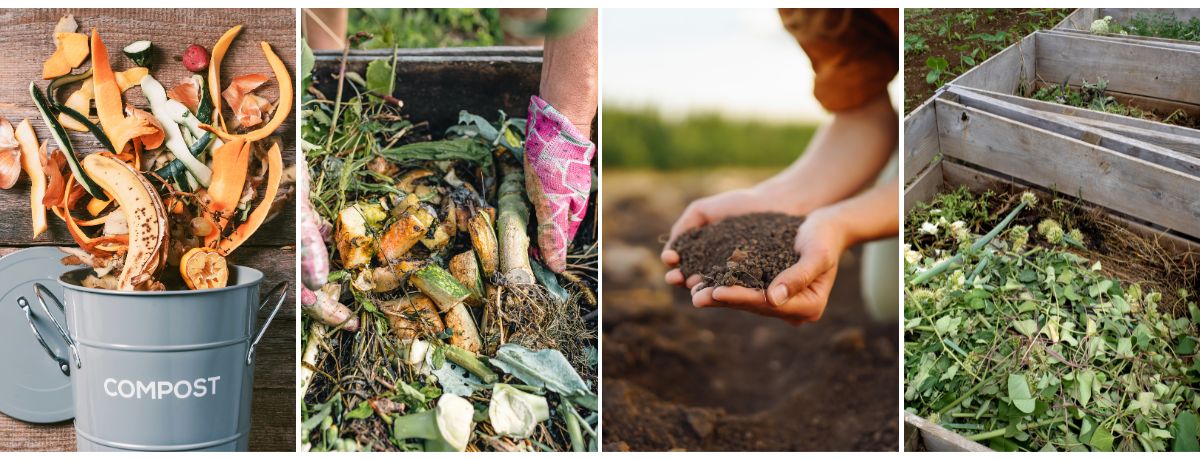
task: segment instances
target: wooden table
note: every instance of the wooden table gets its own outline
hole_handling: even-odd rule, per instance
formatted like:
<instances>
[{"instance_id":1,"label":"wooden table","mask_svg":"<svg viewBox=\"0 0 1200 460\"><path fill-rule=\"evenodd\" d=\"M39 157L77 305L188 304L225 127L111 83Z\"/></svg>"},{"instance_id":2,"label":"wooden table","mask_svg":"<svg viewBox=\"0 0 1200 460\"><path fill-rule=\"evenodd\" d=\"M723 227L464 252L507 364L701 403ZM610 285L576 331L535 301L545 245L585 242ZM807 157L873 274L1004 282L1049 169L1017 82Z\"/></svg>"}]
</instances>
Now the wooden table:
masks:
<instances>
[{"instance_id":1,"label":"wooden table","mask_svg":"<svg viewBox=\"0 0 1200 460\"><path fill-rule=\"evenodd\" d=\"M294 9L184 10L114 9L110 10L2 9L0 13L0 42L9 46L0 56L0 114L16 126L23 118L29 118L42 142L53 142L30 98L27 85L34 80L44 89L46 82L40 79L43 61L53 53L52 30L62 15L73 13L84 34L96 27L106 42L114 68L120 71L133 65L120 51L134 40L150 39L157 49L151 72L168 90L188 75L179 58L186 46L195 42L209 49L228 28L240 23L246 26L223 63L223 81L251 72L272 73L257 43L266 39L287 65L293 79L296 73L296 37ZM258 348L253 403L253 416L250 446L252 450L294 451L296 435L295 390L295 295L291 295ZM232 256L234 262L257 268L266 273L263 294L277 282L295 279L295 208L291 207L266 225ZM0 256L25 247L75 245L66 228L55 216L48 216L49 230L37 239L32 239L27 177L23 177L11 190L0 190L0 213L5 217L0 229ZM70 422L48 425L27 424L0 414L0 450L75 450L75 433ZM286 165L294 164L295 154L295 111L279 132ZM80 152L98 152L99 146L89 134L72 132L72 142ZM136 88L126 92L126 101L146 109L145 99ZM257 92L272 101L278 100L278 89L273 80Z\"/></svg>"}]
</instances>

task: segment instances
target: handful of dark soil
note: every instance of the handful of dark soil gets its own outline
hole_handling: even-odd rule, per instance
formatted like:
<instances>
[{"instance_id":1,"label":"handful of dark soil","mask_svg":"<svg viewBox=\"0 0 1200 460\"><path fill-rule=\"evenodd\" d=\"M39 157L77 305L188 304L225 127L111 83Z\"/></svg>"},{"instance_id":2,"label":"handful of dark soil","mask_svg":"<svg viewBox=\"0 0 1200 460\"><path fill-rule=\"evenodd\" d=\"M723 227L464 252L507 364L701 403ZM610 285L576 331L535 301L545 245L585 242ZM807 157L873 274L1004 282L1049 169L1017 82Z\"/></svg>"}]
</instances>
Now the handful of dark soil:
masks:
<instances>
[{"instance_id":1,"label":"handful of dark soil","mask_svg":"<svg viewBox=\"0 0 1200 460\"><path fill-rule=\"evenodd\" d=\"M680 267L686 278L696 274L702 275L705 283L710 286L741 286L757 289L765 289L778 274L799 260L799 256L794 249L797 230L805 218L779 213L752 213L725 219L717 223L691 230L678 237L672 245L681 257Z\"/></svg>"}]
</instances>

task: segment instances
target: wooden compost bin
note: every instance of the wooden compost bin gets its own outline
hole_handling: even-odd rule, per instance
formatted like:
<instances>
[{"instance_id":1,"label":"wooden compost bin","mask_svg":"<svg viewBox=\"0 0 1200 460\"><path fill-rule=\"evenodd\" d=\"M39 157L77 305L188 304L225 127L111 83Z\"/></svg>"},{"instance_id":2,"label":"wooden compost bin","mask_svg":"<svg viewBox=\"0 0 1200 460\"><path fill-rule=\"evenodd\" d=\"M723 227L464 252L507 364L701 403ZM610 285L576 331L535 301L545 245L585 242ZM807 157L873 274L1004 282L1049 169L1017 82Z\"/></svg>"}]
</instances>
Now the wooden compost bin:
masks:
<instances>
[{"instance_id":1,"label":"wooden compost bin","mask_svg":"<svg viewBox=\"0 0 1200 460\"><path fill-rule=\"evenodd\" d=\"M1154 235L1166 248L1200 251L1200 178L1161 164L1171 162L1166 158L1141 159L1119 150L1128 147L1128 139L1076 138L963 104L975 104L949 88L912 112L904 121L905 213L943 191L963 186L977 192L1011 187L1051 190L1080 198L1139 235ZM905 450L921 448L934 451L976 451L988 449L984 446L916 415L905 412Z\"/></svg>"},{"instance_id":2,"label":"wooden compost bin","mask_svg":"<svg viewBox=\"0 0 1200 460\"><path fill-rule=\"evenodd\" d=\"M223 62L222 72L227 81L235 76L256 72L271 72L257 43L267 40L295 78L296 66L295 14L293 9L186 10L115 9L0 9L0 40L11 47L0 60L0 102L14 104L10 107L0 105L0 113L14 125L28 117L41 141L57 147L31 101L28 84L35 80L42 89L47 84L41 78L42 60L55 51L50 35L60 17L73 13L83 32L96 27L108 44L109 56L119 70L132 64L121 53L121 47L135 40L152 39L157 50L154 57L155 75L168 89L190 74L174 59L191 43L212 44L231 26L241 23L245 27ZM296 353L294 296L289 295L256 352L250 449L258 451L294 451L296 435L295 388ZM280 281L295 281L295 208L290 201L281 214L266 224L232 255L231 260L264 271L263 294ZM0 226L0 256L31 246L76 246L61 219L48 215L49 230L37 239L32 239L28 176L24 174L11 190L0 191L0 209L5 217L5 225ZM0 451L17 450L63 451L76 449L75 432L71 422L48 425L31 425L0 414ZM295 117L294 112L276 133L282 141L284 165L295 164ZM99 152L100 146L90 134L69 130L72 143L81 152ZM141 108L149 107L139 89L125 92L125 101ZM271 101L279 99L276 85L272 80L259 92ZM260 325L268 312L260 313Z\"/></svg>"},{"instance_id":3,"label":"wooden compost bin","mask_svg":"<svg viewBox=\"0 0 1200 460\"><path fill-rule=\"evenodd\" d=\"M457 124L462 109L495 121L501 109L510 118L526 118L531 95L538 94L542 68L542 47L479 47L396 50L396 82L393 95L404 104L402 113L415 123L428 122L433 138L440 138L445 129ZM317 52L312 76L314 87L328 98L336 98L342 52ZM365 75L368 63L380 59L393 59L393 50L371 50L367 51L353 51L347 56L345 71ZM594 242L598 237L593 230L597 213L597 192L593 190L585 220L576 237L577 244L582 241ZM350 85L345 85L342 94L343 101L355 96ZM592 126L592 141L598 143L597 117ZM598 163L598 155L593 161L594 168Z\"/></svg>"},{"instance_id":4,"label":"wooden compost bin","mask_svg":"<svg viewBox=\"0 0 1200 460\"><path fill-rule=\"evenodd\" d=\"M1078 89L1084 80L1092 84L1102 79L1108 82L1107 93L1123 103L1164 114L1182 110L1190 117L1200 117L1200 46L1191 43L1119 36L1100 36L1063 29L1033 33L952 81L952 85L1010 95L1032 92L1038 84L1060 84L1064 82ZM1114 118L1124 120L1130 117Z\"/></svg>"},{"instance_id":5,"label":"wooden compost bin","mask_svg":"<svg viewBox=\"0 0 1200 460\"><path fill-rule=\"evenodd\" d=\"M503 110L510 117L525 118L530 96L538 93L542 59L541 47L476 47L472 48L403 49L396 51L396 80L394 96L404 104L402 112L416 122L427 121L436 135L458 122L460 110L466 110L491 120L497 117L497 110ZM313 85L327 97L334 98L337 94L337 76L341 62L342 52L317 52L313 75ZM393 58L392 50L351 51L346 60L346 70L365 77L367 64L375 60ZM343 90L343 100L356 96L348 84Z\"/></svg>"}]
</instances>

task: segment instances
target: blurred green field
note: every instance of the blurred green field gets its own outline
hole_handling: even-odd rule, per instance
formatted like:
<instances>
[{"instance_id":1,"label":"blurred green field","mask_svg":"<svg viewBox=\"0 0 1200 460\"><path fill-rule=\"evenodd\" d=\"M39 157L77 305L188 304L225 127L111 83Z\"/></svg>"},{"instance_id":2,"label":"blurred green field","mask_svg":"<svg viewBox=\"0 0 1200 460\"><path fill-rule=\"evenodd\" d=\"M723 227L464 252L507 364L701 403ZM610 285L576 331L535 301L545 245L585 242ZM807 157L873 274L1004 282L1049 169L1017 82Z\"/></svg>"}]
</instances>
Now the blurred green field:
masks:
<instances>
[{"instance_id":1,"label":"blurred green field","mask_svg":"<svg viewBox=\"0 0 1200 460\"><path fill-rule=\"evenodd\" d=\"M731 120L716 114L697 114L678 120L668 120L652 109L630 109L606 107L603 111L603 137L601 143L604 168L675 170L729 166L746 167L782 167L791 163L801 154L816 131L817 124L780 123L757 121Z\"/></svg>"},{"instance_id":2,"label":"blurred green field","mask_svg":"<svg viewBox=\"0 0 1200 460\"><path fill-rule=\"evenodd\" d=\"M498 9L492 8L404 8L400 9L349 9L348 33L352 36L361 32L369 33L373 38L361 43L359 48L374 49L398 47L405 48L492 46L501 44L503 38Z\"/></svg>"}]
</instances>

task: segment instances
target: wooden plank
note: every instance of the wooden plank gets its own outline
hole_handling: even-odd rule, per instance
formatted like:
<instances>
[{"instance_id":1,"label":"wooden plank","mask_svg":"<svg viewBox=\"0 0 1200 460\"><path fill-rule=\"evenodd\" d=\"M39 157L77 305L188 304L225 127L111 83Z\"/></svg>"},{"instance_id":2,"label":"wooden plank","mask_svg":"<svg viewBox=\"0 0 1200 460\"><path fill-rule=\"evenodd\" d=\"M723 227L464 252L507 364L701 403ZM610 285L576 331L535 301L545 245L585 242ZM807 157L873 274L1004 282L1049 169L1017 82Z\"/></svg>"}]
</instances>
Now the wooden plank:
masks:
<instances>
[{"instance_id":1,"label":"wooden plank","mask_svg":"<svg viewBox=\"0 0 1200 460\"><path fill-rule=\"evenodd\" d=\"M395 96L405 104L407 115L418 121L428 122L432 132L439 133L458 122L460 110L464 110L487 117L494 117L501 109L510 117L524 118L527 114L530 94L537 94L542 62L540 48L508 47L497 49L469 49L465 51L429 50L400 50L397 59ZM314 88L331 99L336 97L337 75L340 68L341 53L322 53L317 55L313 75ZM392 56L389 50L386 55L376 51L354 51L347 58L346 71L364 75L367 64L373 60ZM353 97L353 91L343 91L343 98ZM472 82L466 85L452 85L447 82Z\"/></svg>"},{"instance_id":2,"label":"wooden plank","mask_svg":"<svg viewBox=\"0 0 1200 460\"><path fill-rule=\"evenodd\" d=\"M1038 78L1048 82L1067 82L1080 85L1084 79L1094 82L1100 79L1106 80L1111 91L1191 104L1200 104L1200 52L1192 52L1128 43L1118 43L1087 37L1069 37L1059 34L1034 32L1037 49L1035 68Z\"/></svg>"},{"instance_id":3,"label":"wooden plank","mask_svg":"<svg viewBox=\"0 0 1200 460\"><path fill-rule=\"evenodd\" d=\"M0 114L15 124L28 117L41 139L54 145L30 98L28 84L34 80L44 89L46 83L40 79L43 60L53 53L52 32L59 17L73 13L83 33L97 27L107 45L114 68L123 69L133 66L120 49L134 40L151 39L157 50L152 74L168 89L191 74L179 64L179 57L190 43L200 43L209 48L231 26L242 23L245 27L222 63L222 72L226 82L235 76L251 73L272 73L257 43L267 40L295 77L295 10L290 9L249 9L227 10L205 9L174 10L168 9L0 9L0 42L9 45L5 55L23 57L19 59L5 59L0 67L0 101L14 106L0 108ZM29 182L25 176L11 190L0 191L0 210L6 211L6 225L0 227L0 246L72 244L72 239L57 218L50 216L50 230L36 241L31 241L31 221L28 196ZM285 206L284 212L252 237L247 245L294 245L294 206ZM285 165L295 164L295 111L277 133L282 142ZM100 146L90 134L69 131L72 142L82 154L100 151ZM139 89L131 89L124 94L126 102L145 108L147 104ZM278 100L278 87L273 80L255 92L272 101ZM78 85L72 85L60 93L63 98Z\"/></svg>"},{"instance_id":4,"label":"wooden plank","mask_svg":"<svg viewBox=\"0 0 1200 460\"><path fill-rule=\"evenodd\" d=\"M1127 137L1162 146L1189 155L1200 157L1200 141L1194 138L1181 136L1109 122L1063 115L1054 115L1064 117L1068 119Z\"/></svg>"},{"instance_id":5,"label":"wooden plank","mask_svg":"<svg viewBox=\"0 0 1200 460\"><path fill-rule=\"evenodd\" d=\"M958 96L958 102L968 107L979 109L998 116L1056 133L1091 144L1099 146L1156 164L1193 176L1200 176L1200 160L1184 154L1139 140L1132 139L1060 117L1048 116L1044 113L984 95L965 88L955 87L948 89L944 94Z\"/></svg>"},{"instance_id":6,"label":"wooden plank","mask_svg":"<svg viewBox=\"0 0 1200 460\"><path fill-rule=\"evenodd\" d=\"M946 100L937 100L938 123L943 154L999 172L1016 176L1040 186L1061 190L1123 213L1196 237L1200 237L1200 199L1200 181L1175 171L1132 157L1041 129L1018 123Z\"/></svg>"},{"instance_id":7,"label":"wooden plank","mask_svg":"<svg viewBox=\"0 0 1200 460\"><path fill-rule=\"evenodd\" d=\"M918 203L927 202L935 196L942 190L943 180L943 165L944 161L939 160L929 167L925 168L918 178L913 181L904 191L904 214L907 215Z\"/></svg>"},{"instance_id":8,"label":"wooden plank","mask_svg":"<svg viewBox=\"0 0 1200 460\"><path fill-rule=\"evenodd\" d=\"M904 415L904 424L914 426L920 433L921 437L920 441L928 451L937 452L991 452L991 450L981 444L966 438L945 428L906 411Z\"/></svg>"},{"instance_id":9,"label":"wooden plank","mask_svg":"<svg viewBox=\"0 0 1200 460\"><path fill-rule=\"evenodd\" d=\"M1200 9L1176 8L1100 8L1096 15L1095 19L1111 16L1115 21L1122 22L1127 22L1138 14L1168 14L1173 15L1180 20L1187 21L1193 18L1200 18Z\"/></svg>"},{"instance_id":10,"label":"wooden plank","mask_svg":"<svg viewBox=\"0 0 1200 460\"><path fill-rule=\"evenodd\" d=\"M1084 30L1088 30L1091 24L1097 17L1098 10L1094 8L1078 8L1052 28L1058 30L1068 30L1073 29Z\"/></svg>"},{"instance_id":11,"label":"wooden plank","mask_svg":"<svg viewBox=\"0 0 1200 460\"><path fill-rule=\"evenodd\" d=\"M977 168L951 161L943 161L942 166L944 184L948 189L963 186L976 193L981 193L988 190L1001 190L1014 189L1018 191L1026 189L1035 189L1051 194L1051 190L1032 184L1010 176L1002 176L982 171ZM1103 211L1108 218L1123 225L1133 233L1144 238L1155 240L1165 249L1179 253L1200 251L1200 241L1195 241L1184 236L1176 234L1150 223L1144 222L1085 200L1087 204Z\"/></svg>"},{"instance_id":12,"label":"wooden plank","mask_svg":"<svg viewBox=\"0 0 1200 460\"><path fill-rule=\"evenodd\" d=\"M981 63L954 80L950 84L1010 94L1015 94L1025 85L1035 81L1035 63L1037 48L1037 42L1031 38L1031 34Z\"/></svg>"},{"instance_id":13,"label":"wooden plank","mask_svg":"<svg viewBox=\"0 0 1200 460\"><path fill-rule=\"evenodd\" d=\"M904 183L907 184L930 165L936 155L940 152L934 107L931 98L911 112L904 120L904 148L903 155Z\"/></svg>"},{"instance_id":14,"label":"wooden plank","mask_svg":"<svg viewBox=\"0 0 1200 460\"><path fill-rule=\"evenodd\" d=\"M1185 21L1195 18L1200 17L1200 9L1172 8L1081 8L1074 12L1054 27L1055 30L1066 30L1089 31L1091 23L1095 20L1110 16L1117 22L1127 22L1138 14L1149 14L1162 13L1174 15L1178 19Z\"/></svg>"},{"instance_id":15,"label":"wooden plank","mask_svg":"<svg viewBox=\"0 0 1200 460\"><path fill-rule=\"evenodd\" d=\"M1087 37L1119 44L1123 43L1150 46L1154 46L1166 49L1176 49L1186 51L1200 51L1200 42L1183 40L1171 39L1148 36L1110 34L1093 34L1086 29L1082 30L1062 29L1046 31L1049 34L1055 34L1070 37Z\"/></svg>"},{"instance_id":16,"label":"wooden plank","mask_svg":"<svg viewBox=\"0 0 1200 460\"><path fill-rule=\"evenodd\" d=\"M1028 98L1007 93L1002 93L972 88L972 90L990 97L1044 112L1058 114L1078 119L1092 120L1109 124L1115 124L1127 126L1138 129L1162 133L1169 136L1190 139L1200 142L1200 130L1148 120L1060 104Z\"/></svg>"}]
</instances>

